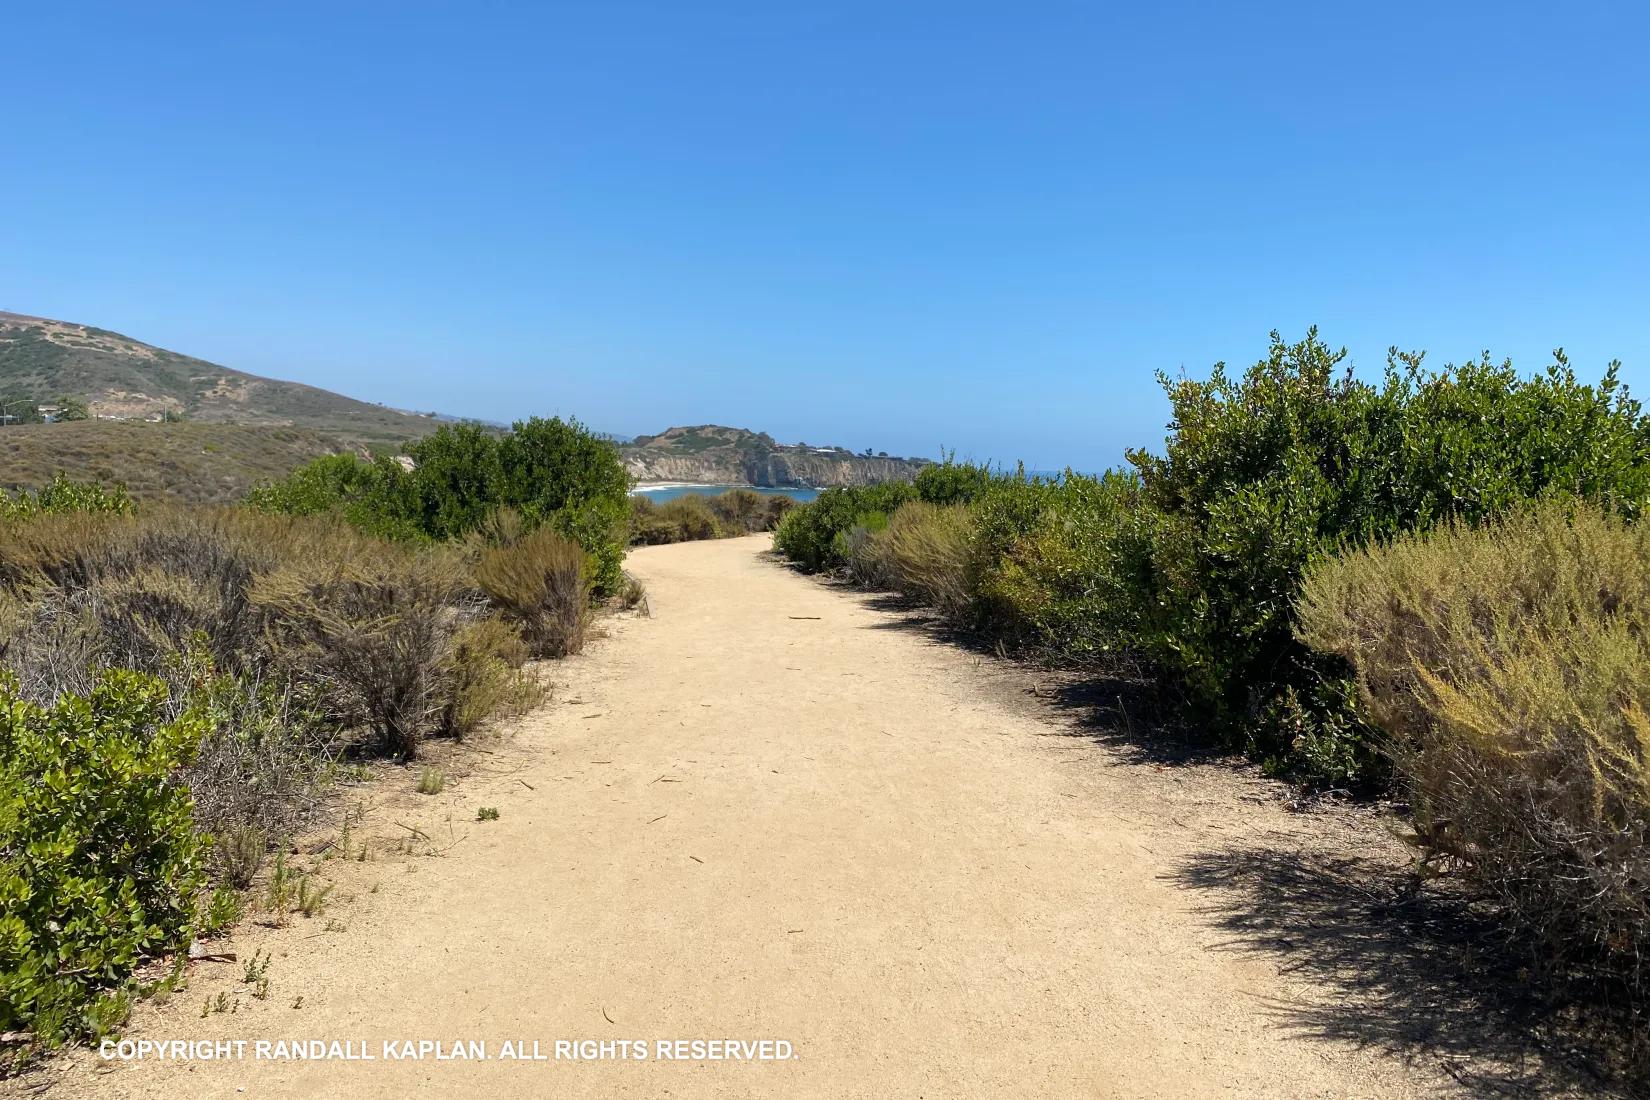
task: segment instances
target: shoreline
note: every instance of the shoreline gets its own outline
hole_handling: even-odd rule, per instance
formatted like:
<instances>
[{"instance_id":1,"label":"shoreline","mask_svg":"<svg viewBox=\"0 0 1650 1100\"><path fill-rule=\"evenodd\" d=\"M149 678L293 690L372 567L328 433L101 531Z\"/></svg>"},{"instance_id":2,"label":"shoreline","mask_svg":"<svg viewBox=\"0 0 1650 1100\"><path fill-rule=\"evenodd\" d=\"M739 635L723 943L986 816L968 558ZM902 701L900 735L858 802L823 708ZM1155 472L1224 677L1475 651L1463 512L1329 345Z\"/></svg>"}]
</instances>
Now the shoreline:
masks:
<instances>
[{"instance_id":1,"label":"shoreline","mask_svg":"<svg viewBox=\"0 0 1650 1100\"><path fill-rule=\"evenodd\" d=\"M674 489L701 488L736 488L740 487L757 488L748 484L742 484L715 482L661 481L637 481L632 488L632 493Z\"/></svg>"}]
</instances>

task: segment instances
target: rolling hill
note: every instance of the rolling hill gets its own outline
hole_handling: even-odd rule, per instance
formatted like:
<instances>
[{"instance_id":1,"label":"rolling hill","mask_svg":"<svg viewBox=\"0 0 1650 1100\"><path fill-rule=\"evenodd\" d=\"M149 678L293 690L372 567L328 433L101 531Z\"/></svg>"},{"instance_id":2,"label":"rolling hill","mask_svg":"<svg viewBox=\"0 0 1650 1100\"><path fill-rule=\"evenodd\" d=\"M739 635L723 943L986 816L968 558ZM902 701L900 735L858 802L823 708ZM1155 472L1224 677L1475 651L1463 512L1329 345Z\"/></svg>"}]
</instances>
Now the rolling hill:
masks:
<instances>
[{"instance_id":1,"label":"rolling hill","mask_svg":"<svg viewBox=\"0 0 1650 1100\"><path fill-rule=\"evenodd\" d=\"M198 422L307 428L356 444L398 442L434 429L433 418L364 402L312 386L260 377L150 345L120 334L94 327L0 311L0 395L46 403L65 395L85 400L95 418L118 420L158 420L168 415Z\"/></svg>"},{"instance_id":2,"label":"rolling hill","mask_svg":"<svg viewBox=\"0 0 1650 1100\"><path fill-rule=\"evenodd\" d=\"M434 430L438 419L360 401L312 386L261 377L153 346L104 329L0 311L0 394L7 411L49 403L66 396L84 401L93 419L55 423L16 423L0 426L0 489L35 488L60 472L74 479L124 483L137 499L216 503L241 499L256 482L283 476L297 465L324 454L393 447Z\"/></svg>"}]
</instances>

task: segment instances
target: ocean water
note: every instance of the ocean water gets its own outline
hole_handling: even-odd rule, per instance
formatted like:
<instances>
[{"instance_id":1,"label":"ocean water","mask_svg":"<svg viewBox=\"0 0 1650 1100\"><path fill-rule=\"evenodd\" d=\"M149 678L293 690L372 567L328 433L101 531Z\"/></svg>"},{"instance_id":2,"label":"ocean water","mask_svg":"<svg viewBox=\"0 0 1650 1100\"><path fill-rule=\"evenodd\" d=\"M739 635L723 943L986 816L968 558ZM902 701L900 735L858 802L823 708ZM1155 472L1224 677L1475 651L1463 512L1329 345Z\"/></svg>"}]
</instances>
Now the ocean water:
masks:
<instances>
[{"instance_id":1,"label":"ocean water","mask_svg":"<svg viewBox=\"0 0 1650 1100\"><path fill-rule=\"evenodd\" d=\"M734 488L749 488L760 495L787 496L802 502L811 501L819 495L819 490L807 488L755 488L747 486L721 485L668 485L659 487L636 489L635 495L647 497L657 503L692 494L715 496Z\"/></svg>"}]
</instances>

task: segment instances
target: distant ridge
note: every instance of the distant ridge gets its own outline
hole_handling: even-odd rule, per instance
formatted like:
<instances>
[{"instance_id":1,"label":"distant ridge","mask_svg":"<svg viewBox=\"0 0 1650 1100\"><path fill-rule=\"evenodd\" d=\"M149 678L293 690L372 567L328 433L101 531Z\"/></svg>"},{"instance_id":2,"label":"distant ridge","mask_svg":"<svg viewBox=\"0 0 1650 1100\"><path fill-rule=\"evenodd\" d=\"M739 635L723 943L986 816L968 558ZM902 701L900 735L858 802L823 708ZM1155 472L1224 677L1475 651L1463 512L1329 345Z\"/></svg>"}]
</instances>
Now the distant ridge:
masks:
<instances>
[{"instance_id":1,"label":"distant ridge","mask_svg":"<svg viewBox=\"0 0 1650 1100\"><path fill-rule=\"evenodd\" d=\"M866 484L912 479L928 460L853 452L841 447L806 444L780 444L766 433L715 425L673 427L656 435L642 435L620 448L629 471L638 481L679 481L712 484L743 484L762 487L825 487Z\"/></svg>"},{"instance_id":2,"label":"distant ridge","mask_svg":"<svg viewBox=\"0 0 1650 1100\"><path fill-rule=\"evenodd\" d=\"M85 325L0 311L0 394L49 402L66 395L84 400L95 418L125 420L157 420L169 415L199 422L298 427L327 433L351 443L395 443L434 430L436 418L372 404L308 385L262 377L163 349L111 331Z\"/></svg>"}]
</instances>

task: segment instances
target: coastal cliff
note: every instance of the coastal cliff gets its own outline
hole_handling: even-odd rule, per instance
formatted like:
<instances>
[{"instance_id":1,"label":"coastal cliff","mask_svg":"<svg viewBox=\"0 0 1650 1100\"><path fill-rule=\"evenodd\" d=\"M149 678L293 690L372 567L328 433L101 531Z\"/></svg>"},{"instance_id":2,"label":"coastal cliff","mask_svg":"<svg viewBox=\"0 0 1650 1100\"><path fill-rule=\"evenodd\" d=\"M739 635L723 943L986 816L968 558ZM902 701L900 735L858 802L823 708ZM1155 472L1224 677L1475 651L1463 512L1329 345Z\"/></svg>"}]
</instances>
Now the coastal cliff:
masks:
<instances>
[{"instance_id":1,"label":"coastal cliff","mask_svg":"<svg viewBox=\"0 0 1650 1100\"><path fill-rule=\"evenodd\" d=\"M812 446L807 444L781 445L764 433L710 425L672 428L655 436L642 436L620 448L626 467L638 481L673 481L777 487L826 487L859 485L911 479L928 461L879 455L857 454L838 447Z\"/></svg>"}]
</instances>

